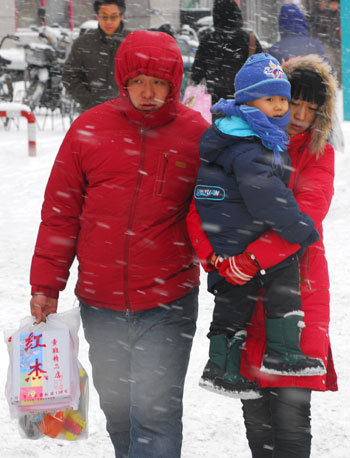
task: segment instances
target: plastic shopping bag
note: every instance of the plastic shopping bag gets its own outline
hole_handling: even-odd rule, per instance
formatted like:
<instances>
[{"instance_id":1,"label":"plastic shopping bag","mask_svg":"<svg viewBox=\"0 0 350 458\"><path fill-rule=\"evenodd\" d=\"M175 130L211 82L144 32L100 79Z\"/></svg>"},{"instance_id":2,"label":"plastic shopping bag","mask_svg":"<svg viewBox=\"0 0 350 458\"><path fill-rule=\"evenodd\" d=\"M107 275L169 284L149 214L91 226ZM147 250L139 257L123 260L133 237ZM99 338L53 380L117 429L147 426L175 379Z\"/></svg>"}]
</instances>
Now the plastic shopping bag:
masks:
<instances>
[{"instance_id":1,"label":"plastic shopping bag","mask_svg":"<svg viewBox=\"0 0 350 458\"><path fill-rule=\"evenodd\" d=\"M9 359L8 376L5 391L9 406L11 417L18 420L20 434L25 437L35 439L45 436L62 439L73 440L87 437L88 387L88 375L78 360L78 349L79 345L78 332L80 321L79 309L75 308L67 312L50 314L45 323L34 324L34 318L30 316L26 317L21 321L18 329L14 331L5 331L5 341L8 347Z\"/></svg>"},{"instance_id":2,"label":"plastic shopping bag","mask_svg":"<svg viewBox=\"0 0 350 458\"><path fill-rule=\"evenodd\" d=\"M183 99L183 104L201 113L204 119L206 119L210 124L212 121L212 115L210 111L211 105L212 104L211 95L206 93L206 89L205 85L200 85L196 86L188 86L185 91Z\"/></svg>"}]
</instances>

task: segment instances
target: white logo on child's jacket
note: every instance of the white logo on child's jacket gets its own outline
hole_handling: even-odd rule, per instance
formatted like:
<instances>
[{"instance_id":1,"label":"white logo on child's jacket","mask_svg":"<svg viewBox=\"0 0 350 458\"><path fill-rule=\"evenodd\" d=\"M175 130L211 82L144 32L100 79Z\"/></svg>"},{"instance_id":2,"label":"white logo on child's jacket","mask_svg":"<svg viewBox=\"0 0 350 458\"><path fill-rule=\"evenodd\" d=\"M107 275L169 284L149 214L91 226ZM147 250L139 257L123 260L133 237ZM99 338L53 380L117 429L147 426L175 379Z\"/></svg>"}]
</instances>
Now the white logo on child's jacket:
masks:
<instances>
[{"instance_id":1,"label":"white logo on child's jacket","mask_svg":"<svg viewBox=\"0 0 350 458\"><path fill-rule=\"evenodd\" d=\"M194 192L195 199L217 200L224 200L225 196L225 190L222 188L217 186L201 185L197 185L195 188L195 194Z\"/></svg>"}]
</instances>

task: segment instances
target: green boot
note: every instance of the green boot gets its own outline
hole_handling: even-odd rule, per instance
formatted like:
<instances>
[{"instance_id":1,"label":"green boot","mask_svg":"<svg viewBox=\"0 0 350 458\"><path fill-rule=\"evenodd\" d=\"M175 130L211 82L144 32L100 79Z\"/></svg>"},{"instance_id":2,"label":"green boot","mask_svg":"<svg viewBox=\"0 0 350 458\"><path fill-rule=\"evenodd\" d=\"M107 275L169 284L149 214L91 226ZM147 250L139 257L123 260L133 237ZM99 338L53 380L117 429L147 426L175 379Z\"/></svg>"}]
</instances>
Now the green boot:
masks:
<instances>
[{"instance_id":1,"label":"green boot","mask_svg":"<svg viewBox=\"0 0 350 458\"><path fill-rule=\"evenodd\" d=\"M199 385L204 388L211 389L213 388L214 381L217 376L223 376L225 372L227 355L228 347L228 342L226 334L219 334L217 335L212 335L210 338L209 359L205 367L201 378L199 382Z\"/></svg>"},{"instance_id":2,"label":"green boot","mask_svg":"<svg viewBox=\"0 0 350 458\"><path fill-rule=\"evenodd\" d=\"M228 348L226 370L223 376L218 375L214 381L214 385L215 391L218 391L225 395L242 399L256 399L261 397L261 391L256 383L247 379L240 374L241 352L244 346L246 337L246 330L241 330L236 332L236 333L232 338L228 339Z\"/></svg>"},{"instance_id":3,"label":"green boot","mask_svg":"<svg viewBox=\"0 0 350 458\"><path fill-rule=\"evenodd\" d=\"M281 318L266 319L265 324L267 344L261 368L261 371L271 374L282 375L308 376L319 375L323 375L326 371L323 361L318 358L314 358L307 356L302 353L299 345L301 330L304 324L302 320L304 313L301 311L293 311L285 315Z\"/></svg>"}]
</instances>

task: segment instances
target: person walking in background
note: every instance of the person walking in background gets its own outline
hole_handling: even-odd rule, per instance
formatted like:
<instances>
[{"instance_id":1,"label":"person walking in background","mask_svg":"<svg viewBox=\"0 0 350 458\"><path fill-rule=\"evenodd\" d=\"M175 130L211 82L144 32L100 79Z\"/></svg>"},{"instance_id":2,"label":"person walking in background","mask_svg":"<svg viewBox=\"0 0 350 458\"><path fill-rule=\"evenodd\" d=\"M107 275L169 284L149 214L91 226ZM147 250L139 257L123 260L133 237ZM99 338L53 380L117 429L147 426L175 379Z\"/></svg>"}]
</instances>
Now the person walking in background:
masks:
<instances>
[{"instance_id":1,"label":"person walking in background","mask_svg":"<svg viewBox=\"0 0 350 458\"><path fill-rule=\"evenodd\" d=\"M321 42L325 48L328 40L328 27L329 21L328 17L327 0L322 0L318 1L317 0L315 5L311 12L309 21L310 25L310 34L311 38L321 41Z\"/></svg>"},{"instance_id":2,"label":"person walking in background","mask_svg":"<svg viewBox=\"0 0 350 458\"><path fill-rule=\"evenodd\" d=\"M244 420L247 437L253 458L309 458L311 450L311 392L316 391L337 391L337 377L332 356L329 333L330 309L329 278L323 238L322 223L329 210L334 190L334 148L326 142L331 129L335 106L335 98L337 85L330 66L319 55L310 55L290 60L282 67L291 84L290 121L286 130L290 138L288 149L292 164L292 172L289 185L301 210L311 216L320 235L320 239L306 250L300 261L302 309L306 326L302 332L300 346L305 354L322 359L326 368L326 374L311 377L271 376L260 370L266 344L265 325L265 315L261 300L257 302L253 317L247 329L247 337L241 363L241 375L258 384L263 396L254 400L242 400ZM298 250L299 246L285 241L275 232L271 230L249 245L245 252L251 252L264 270L280 263ZM199 234L197 229L189 234L203 267L208 270L208 261L212 255L213 250L204 232ZM188 227L198 227L198 215L192 205L188 218Z\"/></svg>"},{"instance_id":3,"label":"person walking in background","mask_svg":"<svg viewBox=\"0 0 350 458\"><path fill-rule=\"evenodd\" d=\"M305 16L295 4L292 3L288 4L282 5L279 16L279 30L281 38L278 42L271 46L268 52L273 56L281 63L282 63L290 59L291 57L302 56L310 54L318 54L328 61L329 61L326 51L321 42L318 40L313 39L308 36L308 25Z\"/></svg>"},{"instance_id":4,"label":"person walking in background","mask_svg":"<svg viewBox=\"0 0 350 458\"><path fill-rule=\"evenodd\" d=\"M208 288L215 296L215 306L208 336L210 340L209 358L199 384L217 392L247 399L260 396L259 386L240 376L240 353L245 340L246 328L253 314L257 293L263 285L266 290L264 301L267 317L266 326L267 346L261 368L268 373L283 375L309 375L322 374L326 371L322 360L302 355L299 344L299 333L303 317L301 306L299 279L300 275L298 256L292 256L274 269L262 271L254 257L244 252L247 246L271 226L284 238L305 248L318 240L319 236L310 217L300 211L291 191L287 186L290 175L290 159L287 152L288 135L284 132L289 120L288 105L290 98L290 84L278 61L268 54L261 53L250 56L237 74L235 80L235 101L220 100L211 110L222 111L225 117L218 120L203 134L199 149L202 161L198 174L194 197L195 205L214 252L209 263L215 267L208 275Z\"/></svg>"},{"instance_id":5,"label":"person walking in background","mask_svg":"<svg viewBox=\"0 0 350 458\"><path fill-rule=\"evenodd\" d=\"M191 79L196 84L200 84L204 78L208 92L212 97L212 103L215 104L220 98L229 99L233 99L235 90L234 87L234 79L236 74L245 62L249 55L262 52L262 48L258 40L253 33L249 33L243 29L243 17L240 9L234 0L215 0L213 8L213 14L214 30L204 35L200 42L191 71Z\"/></svg>"},{"instance_id":6,"label":"person walking in background","mask_svg":"<svg viewBox=\"0 0 350 458\"><path fill-rule=\"evenodd\" d=\"M76 289L85 335L90 347L89 352L94 382L107 423L107 430L114 445L116 457L180 458L182 442L182 405L184 383L197 319L199 267L187 233L185 219L193 193L200 160L198 152L200 138L208 124L199 113L181 104L179 100L183 73L182 57L175 40L169 34L147 31L134 31L127 36L117 51L115 67L119 93L118 97L84 112L73 123L60 148L47 185L42 211L42 218L32 263L30 280L32 287L31 312L39 323L47 314L56 312L59 292L65 288L73 258L77 257L79 263Z\"/></svg>"},{"instance_id":7,"label":"person walking in background","mask_svg":"<svg viewBox=\"0 0 350 458\"><path fill-rule=\"evenodd\" d=\"M125 37L130 32L124 28L123 18L125 11L125 0L96 0L94 3L94 9L97 15L98 25L98 29L88 31L83 35L77 38L73 43L71 51L64 65L63 78L63 83L68 93L79 105L80 111L84 111L117 96L118 90L114 75L114 60L116 51Z\"/></svg>"},{"instance_id":8,"label":"person walking in background","mask_svg":"<svg viewBox=\"0 0 350 458\"><path fill-rule=\"evenodd\" d=\"M341 29L340 6L340 0L329 0L328 17L328 30L327 37L328 35L327 47L330 58L331 63L336 72L337 78L340 87L342 84L342 63L341 40Z\"/></svg>"}]
</instances>

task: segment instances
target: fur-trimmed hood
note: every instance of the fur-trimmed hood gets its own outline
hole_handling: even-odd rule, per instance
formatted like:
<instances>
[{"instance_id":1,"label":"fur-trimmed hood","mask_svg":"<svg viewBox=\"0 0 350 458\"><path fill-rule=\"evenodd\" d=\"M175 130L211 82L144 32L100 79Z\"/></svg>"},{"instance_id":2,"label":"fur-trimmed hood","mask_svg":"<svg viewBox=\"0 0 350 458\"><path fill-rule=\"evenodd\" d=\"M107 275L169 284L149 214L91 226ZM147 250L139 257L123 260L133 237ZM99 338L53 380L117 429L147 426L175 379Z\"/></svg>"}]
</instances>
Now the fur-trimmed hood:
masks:
<instances>
[{"instance_id":1,"label":"fur-trimmed hood","mask_svg":"<svg viewBox=\"0 0 350 458\"><path fill-rule=\"evenodd\" d=\"M289 79L294 71L298 69L304 69L316 72L321 77L327 88L327 96L325 101L318 111L314 122L311 129L312 133L310 144L310 152L317 155L319 154L323 154L327 140L331 131L335 109L337 83L335 78L332 73L332 69L328 63L318 55L314 54L311 54L306 56L293 58L283 64L283 69Z\"/></svg>"}]
</instances>

